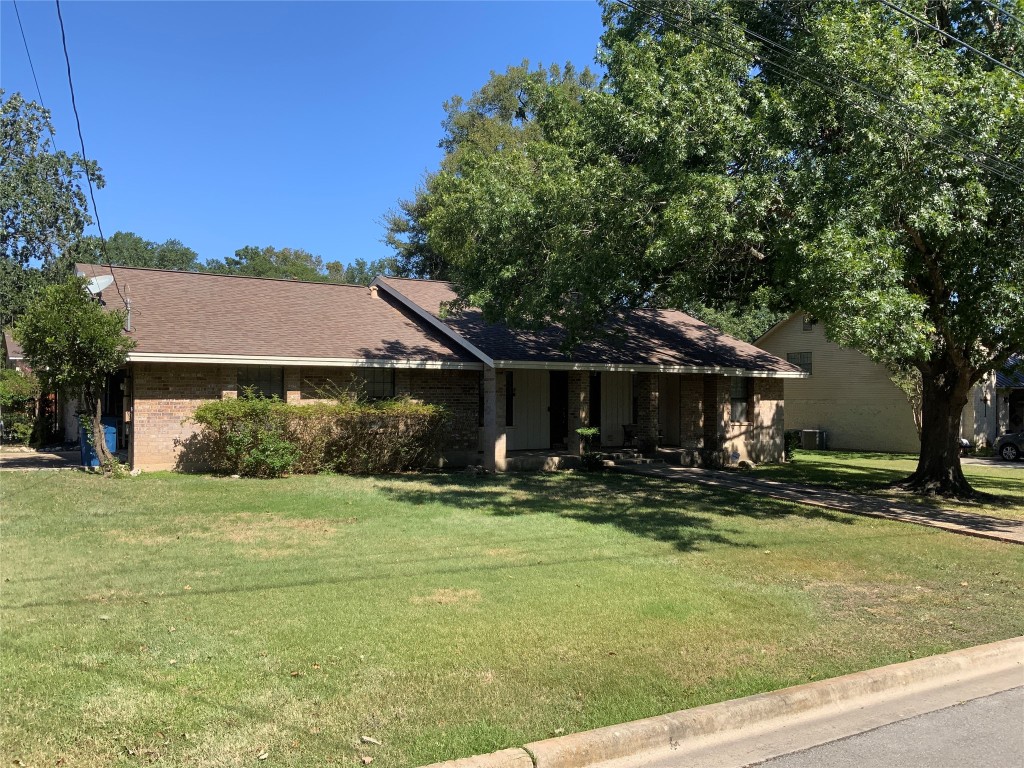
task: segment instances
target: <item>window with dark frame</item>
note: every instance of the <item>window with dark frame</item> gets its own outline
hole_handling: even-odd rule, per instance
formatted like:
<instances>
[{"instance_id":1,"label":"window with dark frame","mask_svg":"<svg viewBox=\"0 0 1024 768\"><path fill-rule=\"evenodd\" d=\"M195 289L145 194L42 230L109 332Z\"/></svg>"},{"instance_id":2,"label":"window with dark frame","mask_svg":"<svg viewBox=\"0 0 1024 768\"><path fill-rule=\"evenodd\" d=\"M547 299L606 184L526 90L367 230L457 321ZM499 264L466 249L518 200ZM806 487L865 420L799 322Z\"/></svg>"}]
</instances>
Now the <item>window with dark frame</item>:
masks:
<instances>
[{"instance_id":1,"label":"window with dark frame","mask_svg":"<svg viewBox=\"0 0 1024 768\"><path fill-rule=\"evenodd\" d=\"M512 371L505 372L505 426L514 426L514 399L515 395L514 382L514 377Z\"/></svg>"},{"instance_id":2,"label":"window with dark frame","mask_svg":"<svg viewBox=\"0 0 1024 768\"><path fill-rule=\"evenodd\" d=\"M787 353L787 360L788 362L799 367L808 374L812 374L812 353L808 351L809 352Z\"/></svg>"},{"instance_id":3,"label":"window with dark frame","mask_svg":"<svg viewBox=\"0 0 1024 768\"><path fill-rule=\"evenodd\" d=\"M237 373L237 386L240 394L245 390L250 390L259 396L266 398L277 398L283 400L285 396L283 376L283 368L278 366L239 366Z\"/></svg>"},{"instance_id":4,"label":"window with dark frame","mask_svg":"<svg viewBox=\"0 0 1024 768\"><path fill-rule=\"evenodd\" d=\"M731 407L730 418L731 422L749 422L749 399L750 395L749 382L749 378L743 377L731 377L730 382L730 401Z\"/></svg>"},{"instance_id":5,"label":"window with dark frame","mask_svg":"<svg viewBox=\"0 0 1024 768\"><path fill-rule=\"evenodd\" d=\"M812 317L808 315L804 315L802 325L803 331L809 331L813 330L813 328L817 321Z\"/></svg>"},{"instance_id":6,"label":"window with dark frame","mask_svg":"<svg viewBox=\"0 0 1024 768\"><path fill-rule=\"evenodd\" d=\"M373 400L391 399L395 397L395 370L391 368L367 368L360 371L359 378L363 388L363 393L366 398Z\"/></svg>"}]
</instances>

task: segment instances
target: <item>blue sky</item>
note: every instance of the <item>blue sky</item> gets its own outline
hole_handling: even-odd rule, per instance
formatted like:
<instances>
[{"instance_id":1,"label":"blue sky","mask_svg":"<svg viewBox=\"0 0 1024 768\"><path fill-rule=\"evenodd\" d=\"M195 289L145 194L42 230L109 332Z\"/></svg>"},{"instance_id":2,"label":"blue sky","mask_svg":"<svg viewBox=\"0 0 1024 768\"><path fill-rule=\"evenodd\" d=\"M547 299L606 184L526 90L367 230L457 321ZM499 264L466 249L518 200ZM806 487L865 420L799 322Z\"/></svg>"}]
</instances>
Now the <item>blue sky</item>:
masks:
<instances>
[{"instance_id":1,"label":"blue sky","mask_svg":"<svg viewBox=\"0 0 1024 768\"><path fill-rule=\"evenodd\" d=\"M178 238L205 258L223 258L245 245L303 248L331 260L375 259L387 255L380 218L399 198L410 197L424 173L438 165L443 102L454 94L469 95L487 80L488 73L522 61L592 65L602 27L597 2L84 2L65 0L61 3L87 153L101 164L108 185L96 197L104 232L131 231L153 241ZM71 151L78 147L54 2L19 0L18 5L44 103L53 113L58 145ZM37 98L12 0L0 0L0 87Z\"/></svg>"}]
</instances>

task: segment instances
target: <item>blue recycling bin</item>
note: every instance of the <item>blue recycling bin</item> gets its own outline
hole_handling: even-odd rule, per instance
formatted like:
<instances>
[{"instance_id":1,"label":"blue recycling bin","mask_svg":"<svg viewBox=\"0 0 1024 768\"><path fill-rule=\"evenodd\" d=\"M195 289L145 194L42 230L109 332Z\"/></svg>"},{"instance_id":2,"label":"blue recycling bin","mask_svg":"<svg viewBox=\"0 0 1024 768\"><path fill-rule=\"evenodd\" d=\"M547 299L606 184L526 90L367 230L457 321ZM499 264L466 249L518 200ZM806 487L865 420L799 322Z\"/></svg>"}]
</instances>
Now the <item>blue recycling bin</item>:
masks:
<instances>
[{"instance_id":1,"label":"blue recycling bin","mask_svg":"<svg viewBox=\"0 0 1024 768\"><path fill-rule=\"evenodd\" d=\"M80 420L80 454L82 466L94 467L99 466L99 459L88 439L86 431ZM102 420L104 441L107 448L112 454L117 452L117 436L120 419L113 417L104 417Z\"/></svg>"}]
</instances>

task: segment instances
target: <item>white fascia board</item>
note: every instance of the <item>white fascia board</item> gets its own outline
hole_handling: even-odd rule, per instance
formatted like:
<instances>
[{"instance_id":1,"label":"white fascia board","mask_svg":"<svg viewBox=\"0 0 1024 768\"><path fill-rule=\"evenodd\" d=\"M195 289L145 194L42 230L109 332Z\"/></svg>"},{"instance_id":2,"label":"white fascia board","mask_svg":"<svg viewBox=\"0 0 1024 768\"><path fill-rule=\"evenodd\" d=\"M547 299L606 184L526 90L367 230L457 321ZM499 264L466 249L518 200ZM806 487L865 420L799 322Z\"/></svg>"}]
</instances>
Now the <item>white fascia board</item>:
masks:
<instances>
[{"instance_id":1,"label":"white fascia board","mask_svg":"<svg viewBox=\"0 0 1024 768\"><path fill-rule=\"evenodd\" d=\"M738 377L755 378L808 378L809 374L802 372L768 371L762 370L758 371L714 366L686 366L634 364L581 363L567 362L538 362L507 360L494 360L495 368L512 370L519 369L568 371L684 373L714 374Z\"/></svg>"},{"instance_id":2,"label":"white fascia board","mask_svg":"<svg viewBox=\"0 0 1024 768\"><path fill-rule=\"evenodd\" d=\"M465 362L410 359L331 358L236 355L159 353L129 352L128 362L216 364L294 366L386 368L441 370L482 370L482 364L477 362Z\"/></svg>"},{"instance_id":3,"label":"white fascia board","mask_svg":"<svg viewBox=\"0 0 1024 768\"><path fill-rule=\"evenodd\" d=\"M486 367L494 367L494 360L456 331L433 315L415 303L395 288L382 281L378 275L369 286L382 289L416 315L437 330L469 351L481 361Z\"/></svg>"}]
</instances>

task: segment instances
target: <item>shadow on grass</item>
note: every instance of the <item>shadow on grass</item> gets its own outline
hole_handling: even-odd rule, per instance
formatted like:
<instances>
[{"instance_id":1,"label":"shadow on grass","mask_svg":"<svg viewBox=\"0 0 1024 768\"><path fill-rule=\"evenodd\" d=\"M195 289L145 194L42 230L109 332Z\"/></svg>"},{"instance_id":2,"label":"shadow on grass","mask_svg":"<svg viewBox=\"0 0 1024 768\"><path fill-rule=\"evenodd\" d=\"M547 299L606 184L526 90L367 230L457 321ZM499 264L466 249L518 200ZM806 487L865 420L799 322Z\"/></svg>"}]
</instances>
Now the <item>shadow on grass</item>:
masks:
<instances>
[{"instance_id":1,"label":"shadow on grass","mask_svg":"<svg viewBox=\"0 0 1024 768\"><path fill-rule=\"evenodd\" d=\"M759 544L739 540L746 533L725 524L730 517L764 520L794 517L852 525L855 521L844 514L806 507L756 494L683 484L658 478L611 474L578 473L530 473L480 477L456 474L390 477L380 490L398 503L416 505L441 503L463 509L471 509L498 516L546 514L590 524L611 526L641 537L671 544L680 552L698 551L708 544L755 549Z\"/></svg>"}]
</instances>

